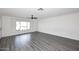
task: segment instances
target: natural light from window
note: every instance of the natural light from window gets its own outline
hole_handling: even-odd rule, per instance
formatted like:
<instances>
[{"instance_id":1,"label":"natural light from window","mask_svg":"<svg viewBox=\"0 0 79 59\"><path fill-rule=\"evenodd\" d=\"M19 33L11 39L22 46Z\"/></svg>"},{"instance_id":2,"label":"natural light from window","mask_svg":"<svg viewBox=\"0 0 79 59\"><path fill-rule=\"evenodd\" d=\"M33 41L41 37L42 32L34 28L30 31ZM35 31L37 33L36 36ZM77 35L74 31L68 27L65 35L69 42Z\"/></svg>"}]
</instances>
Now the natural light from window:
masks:
<instances>
[{"instance_id":1,"label":"natural light from window","mask_svg":"<svg viewBox=\"0 0 79 59\"><path fill-rule=\"evenodd\" d=\"M25 30L29 30L30 28L30 22L21 22L17 21L16 24L16 30L24 31Z\"/></svg>"}]
</instances>

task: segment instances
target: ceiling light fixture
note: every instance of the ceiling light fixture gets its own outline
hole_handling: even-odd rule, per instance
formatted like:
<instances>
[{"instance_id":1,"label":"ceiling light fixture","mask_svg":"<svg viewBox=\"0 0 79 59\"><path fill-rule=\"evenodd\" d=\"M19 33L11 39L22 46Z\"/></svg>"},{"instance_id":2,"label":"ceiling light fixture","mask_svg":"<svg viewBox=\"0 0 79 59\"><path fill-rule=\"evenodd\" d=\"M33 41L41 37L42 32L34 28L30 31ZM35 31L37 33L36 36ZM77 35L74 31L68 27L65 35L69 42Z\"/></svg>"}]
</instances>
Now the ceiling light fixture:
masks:
<instances>
[{"instance_id":1,"label":"ceiling light fixture","mask_svg":"<svg viewBox=\"0 0 79 59\"><path fill-rule=\"evenodd\" d=\"M36 9L39 11L43 11L45 9L41 8Z\"/></svg>"}]
</instances>

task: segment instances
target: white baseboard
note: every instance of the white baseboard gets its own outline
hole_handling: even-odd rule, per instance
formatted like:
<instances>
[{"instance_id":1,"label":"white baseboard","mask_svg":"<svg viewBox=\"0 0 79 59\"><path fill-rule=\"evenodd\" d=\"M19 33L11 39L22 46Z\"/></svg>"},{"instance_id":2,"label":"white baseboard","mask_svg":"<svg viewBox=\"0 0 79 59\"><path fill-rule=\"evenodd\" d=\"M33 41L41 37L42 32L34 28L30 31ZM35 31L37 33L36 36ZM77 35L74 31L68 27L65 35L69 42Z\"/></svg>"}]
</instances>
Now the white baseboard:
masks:
<instances>
[{"instance_id":1,"label":"white baseboard","mask_svg":"<svg viewBox=\"0 0 79 59\"><path fill-rule=\"evenodd\" d=\"M40 32L48 34L57 36L66 38L79 41L79 39L73 38L66 36L57 35L52 33L45 32L41 31L37 31Z\"/></svg>"}]
</instances>

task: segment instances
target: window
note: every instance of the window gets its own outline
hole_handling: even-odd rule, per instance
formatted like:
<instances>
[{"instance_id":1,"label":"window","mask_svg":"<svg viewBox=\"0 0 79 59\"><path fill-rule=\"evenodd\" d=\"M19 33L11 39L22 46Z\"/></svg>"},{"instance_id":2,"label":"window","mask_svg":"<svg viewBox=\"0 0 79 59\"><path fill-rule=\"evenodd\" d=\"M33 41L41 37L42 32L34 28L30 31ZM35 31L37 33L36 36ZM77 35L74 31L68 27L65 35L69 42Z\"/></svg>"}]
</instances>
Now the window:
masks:
<instances>
[{"instance_id":1,"label":"window","mask_svg":"<svg viewBox=\"0 0 79 59\"><path fill-rule=\"evenodd\" d=\"M19 31L26 30L30 29L30 22L16 22L16 30L21 30Z\"/></svg>"}]
</instances>

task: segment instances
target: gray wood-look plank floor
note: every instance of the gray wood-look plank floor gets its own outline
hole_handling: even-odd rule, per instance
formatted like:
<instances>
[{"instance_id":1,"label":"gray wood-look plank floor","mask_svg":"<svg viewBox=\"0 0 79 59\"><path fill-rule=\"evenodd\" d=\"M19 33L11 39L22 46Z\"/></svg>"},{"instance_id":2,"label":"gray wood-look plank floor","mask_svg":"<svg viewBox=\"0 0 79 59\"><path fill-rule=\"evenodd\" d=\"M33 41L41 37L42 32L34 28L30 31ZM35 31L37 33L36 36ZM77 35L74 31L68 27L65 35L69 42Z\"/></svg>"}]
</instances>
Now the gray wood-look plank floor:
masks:
<instances>
[{"instance_id":1,"label":"gray wood-look plank floor","mask_svg":"<svg viewBox=\"0 0 79 59\"><path fill-rule=\"evenodd\" d=\"M51 35L39 32L31 32L33 33L29 33L21 35L7 37L0 39L0 51L79 51L79 41L74 40L66 38L60 37L53 35Z\"/></svg>"}]
</instances>

